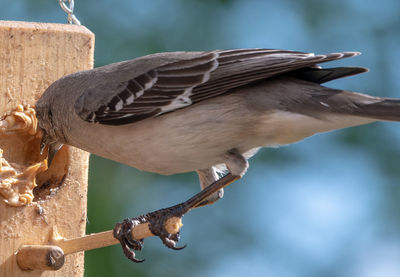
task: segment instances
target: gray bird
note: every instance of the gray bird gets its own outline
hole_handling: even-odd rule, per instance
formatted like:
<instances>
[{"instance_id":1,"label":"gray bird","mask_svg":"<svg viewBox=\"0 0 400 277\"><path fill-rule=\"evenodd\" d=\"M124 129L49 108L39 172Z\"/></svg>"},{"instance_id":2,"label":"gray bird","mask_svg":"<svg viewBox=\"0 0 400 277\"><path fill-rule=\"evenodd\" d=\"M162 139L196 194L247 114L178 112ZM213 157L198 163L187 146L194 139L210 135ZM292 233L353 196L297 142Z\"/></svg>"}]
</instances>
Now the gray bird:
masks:
<instances>
[{"instance_id":1,"label":"gray bird","mask_svg":"<svg viewBox=\"0 0 400 277\"><path fill-rule=\"evenodd\" d=\"M248 158L254 155L259 148L290 144L317 133L383 120L400 121L400 100L375 97L353 92L328 88L320 85L335 79L366 72L365 68L351 67L322 68L317 64L358 55L358 52L333 53L324 55L283 50L263 49L237 49L202 52L175 52L154 54L68 75L54 82L37 101L36 108L39 125L44 134L41 148L49 146L49 162L64 143L139 169L166 175L194 171L198 173L202 190L206 188L207 193L200 193L187 203L184 210L211 203L222 197L223 192L221 188L244 175L248 166ZM140 242L130 240L123 235L139 220L148 220L156 225L154 217L161 217L153 214L143 219L133 219L116 226L115 235L119 238L127 256L136 261L131 250L140 249ZM163 229L154 227L152 231L161 238L168 247L174 248L179 237L168 234ZM228 171L226 176L219 179L218 172ZM177 214L176 209L170 209L168 214Z\"/></svg>"}]
</instances>

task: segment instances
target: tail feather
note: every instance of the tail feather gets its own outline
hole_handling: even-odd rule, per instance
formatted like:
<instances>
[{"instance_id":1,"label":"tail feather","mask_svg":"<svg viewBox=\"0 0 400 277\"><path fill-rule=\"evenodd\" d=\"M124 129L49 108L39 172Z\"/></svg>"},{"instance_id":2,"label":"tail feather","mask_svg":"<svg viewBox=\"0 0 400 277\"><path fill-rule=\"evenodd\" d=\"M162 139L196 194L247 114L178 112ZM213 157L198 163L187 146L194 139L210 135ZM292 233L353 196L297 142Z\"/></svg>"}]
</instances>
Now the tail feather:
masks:
<instances>
[{"instance_id":1,"label":"tail feather","mask_svg":"<svg viewBox=\"0 0 400 277\"><path fill-rule=\"evenodd\" d=\"M320 107L320 111L357 116L369 118L384 121L400 121L400 99L396 99L375 97L355 92L330 89L324 93L316 94L312 95L313 102L314 104L318 103Z\"/></svg>"},{"instance_id":2,"label":"tail feather","mask_svg":"<svg viewBox=\"0 0 400 277\"><path fill-rule=\"evenodd\" d=\"M370 96L365 94L348 91L329 88L316 83L297 79L287 80L283 83L280 79L273 85L277 89L274 97L279 97L282 105L289 111L311 116L322 114L332 114L356 116L361 117L384 121L400 121L400 99L384 98Z\"/></svg>"},{"instance_id":3,"label":"tail feather","mask_svg":"<svg viewBox=\"0 0 400 277\"><path fill-rule=\"evenodd\" d=\"M380 120L389 121L400 121L400 99L380 98L380 101L374 103L364 104L356 104L358 108L354 110L354 115L359 115L364 117L368 117Z\"/></svg>"}]
</instances>

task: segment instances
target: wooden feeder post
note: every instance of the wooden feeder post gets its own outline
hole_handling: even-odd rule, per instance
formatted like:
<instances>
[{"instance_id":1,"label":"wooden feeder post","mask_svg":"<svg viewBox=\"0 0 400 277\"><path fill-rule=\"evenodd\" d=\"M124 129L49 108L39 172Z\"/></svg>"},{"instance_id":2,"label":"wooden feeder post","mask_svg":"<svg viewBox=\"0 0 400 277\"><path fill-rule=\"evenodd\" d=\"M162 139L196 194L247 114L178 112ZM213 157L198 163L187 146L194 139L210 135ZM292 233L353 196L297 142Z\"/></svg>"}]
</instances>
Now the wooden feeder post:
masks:
<instances>
[{"instance_id":1,"label":"wooden feeder post","mask_svg":"<svg viewBox=\"0 0 400 277\"><path fill-rule=\"evenodd\" d=\"M61 237L79 237L85 235L86 217L88 160L88 153L74 148L64 147L57 155L49 171L39 174L37 180L38 186L43 185L35 193L35 198L32 203L25 206L15 207L7 205L0 196L0 276L83 276L84 266L84 253L80 252L66 256L64 266L59 271L36 270L26 271L20 269L17 263L15 254L21 245L48 245L56 228ZM20 104L29 104L33 106L38 98L51 83L64 75L93 67L94 35L83 26L58 24L0 21L0 117L13 109ZM3 151L3 157L11 163L22 164L28 164L33 161L43 159L39 154L36 141L34 149L29 149L28 143L18 139L8 140L0 135L0 147Z\"/></svg>"}]
</instances>

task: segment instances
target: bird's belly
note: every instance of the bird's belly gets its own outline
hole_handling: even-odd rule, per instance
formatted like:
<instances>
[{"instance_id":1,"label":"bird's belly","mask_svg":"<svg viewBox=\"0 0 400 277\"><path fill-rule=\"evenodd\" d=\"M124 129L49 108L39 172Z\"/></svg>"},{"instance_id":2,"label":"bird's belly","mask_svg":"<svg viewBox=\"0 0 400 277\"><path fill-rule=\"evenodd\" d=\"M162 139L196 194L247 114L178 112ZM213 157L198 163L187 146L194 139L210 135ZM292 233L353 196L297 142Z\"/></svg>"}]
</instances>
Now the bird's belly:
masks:
<instances>
[{"instance_id":1,"label":"bird's belly","mask_svg":"<svg viewBox=\"0 0 400 277\"><path fill-rule=\"evenodd\" d=\"M192 136L185 136L173 137L167 134L163 136L155 136L150 138L146 135L146 144L137 147L138 139L131 139L125 142L125 150L120 154L121 144L121 140L117 140L114 144L109 145L106 153L102 151L95 153L99 155L136 168L140 170L152 172L167 175L193 171L208 168L214 165L224 163L224 158L225 148L221 149L221 145L217 145L212 141L208 141L205 139L199 143L197 140L190 141ZM229 145L228 141L225 145Z\"/></svg>"},{"instance_id":2,"label":"bird's belly","mask_svg":"<svg viewBox=\"0 0 400 277\"><path fill-rule=\"evenodd\" d=\"M188 172L207 168L219 164L224 163L224 156L227 151L234 148L239 149L244 153L254 147L244 147L235 128L231 129L222 128L218 123L212 124L207 124L208 128L190 125L186 126L172 125L153 119L143 123L143 129L140 122L136 124L131 124L131 130L127 131L123 131L119 128L113 128L112 137L97 133L93 138L101 143L105 147L91 147L91 145L82 145L76 144L76 146L94 154L137 168L136 169L168 175L178 173Z\"/></svg>"}]
</instances>

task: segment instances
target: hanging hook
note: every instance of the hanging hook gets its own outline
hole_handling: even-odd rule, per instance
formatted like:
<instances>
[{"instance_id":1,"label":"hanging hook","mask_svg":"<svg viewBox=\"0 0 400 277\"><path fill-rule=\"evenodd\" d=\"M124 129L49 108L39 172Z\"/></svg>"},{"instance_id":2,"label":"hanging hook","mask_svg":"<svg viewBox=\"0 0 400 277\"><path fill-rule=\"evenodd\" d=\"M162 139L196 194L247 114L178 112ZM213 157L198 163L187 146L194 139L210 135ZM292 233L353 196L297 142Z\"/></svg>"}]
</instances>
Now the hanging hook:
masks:
<instances>
[{"instance_id":1,"label":"hanging hook","mask_svg":"<svg viewBox=\"0 0 400 277\"><path fill-rule=\"evenodd\" d=\"M73 13L74 7L74 0L59 0L59 3L62 9L67 13L68 17L68 23L71 24L81 25L80 21L79 21ZM65 3L68 2L69 6Z\"/></svg>"}]
</instances>

